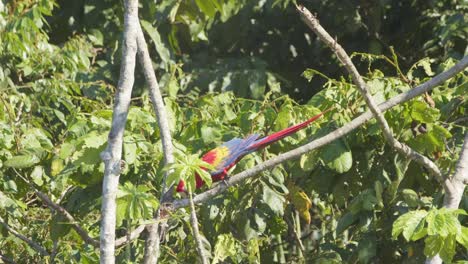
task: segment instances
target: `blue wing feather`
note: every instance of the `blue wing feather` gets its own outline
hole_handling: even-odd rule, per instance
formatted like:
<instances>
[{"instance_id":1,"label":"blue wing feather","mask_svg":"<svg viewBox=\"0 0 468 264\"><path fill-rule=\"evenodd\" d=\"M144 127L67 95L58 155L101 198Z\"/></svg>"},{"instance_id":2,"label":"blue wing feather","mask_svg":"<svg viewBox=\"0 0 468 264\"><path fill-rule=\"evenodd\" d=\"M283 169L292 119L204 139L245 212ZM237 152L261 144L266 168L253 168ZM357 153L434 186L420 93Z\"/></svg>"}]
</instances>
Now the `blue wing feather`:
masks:
<instances>
[{"instance_id":1,"label":"blue wing feather","mask_svg":"<svg viewBox=\"0 0 468 264\"><path fill-rule=\"evenodd\" d=\"M249 150L249 146L257 140L259 136L258 134L252 134L244 139L236 138L232 139L226 142L221 146L227 147L230 153L227 157L220 162L215 171L211 172L211 175L216 175L223 172L225 168L234 163L241 158L249 153L255 151L250 149Z\"/></svg>"}]
</instances>

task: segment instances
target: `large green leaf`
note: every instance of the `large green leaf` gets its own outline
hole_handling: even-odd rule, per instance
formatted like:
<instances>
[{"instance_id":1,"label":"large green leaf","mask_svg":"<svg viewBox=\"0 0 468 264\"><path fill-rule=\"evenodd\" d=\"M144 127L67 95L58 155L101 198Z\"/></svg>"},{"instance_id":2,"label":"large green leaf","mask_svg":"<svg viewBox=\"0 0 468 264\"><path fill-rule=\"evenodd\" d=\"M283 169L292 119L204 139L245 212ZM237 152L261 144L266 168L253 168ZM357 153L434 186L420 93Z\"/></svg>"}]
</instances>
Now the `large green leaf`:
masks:
<instances>
[{"instance_id":1,"label":"large green leaf","mask_svg":"<svg viewBox=\"0 0 468 264\"><path fill-rule=\"evenodd\" d=\"M237 243L238 243L234 237L233 238L231 234L223 234L219 236L218 236L214 251L215 253L212 263L215 263L222 262L229 257L233 257L236 255L238 246Z\"/></svg>"},{"instance_id":2,"label":"large green leaf","mask_svg":"<svg viewBox=\"0 0 468 264\"><path fill-rule=\"evenodd\" d=\"M408 242L414 235L416 229L421 225L424 225L425 218L428 213L424 210L415 210L417 211L412 211L402 215L394 222L392 232L392 236L394 240L399 234L403 232L403 235Z\"/></svg>"},{"instance_id":3,"label":"large green leaf","mask_svg":"<svg viewBox=\"0 0 468 264\"><path fill-rule=\"evenodd\" d=\"M40 162L40 160L37 156L29 154L27 154L23 155L15 156L11 158L4 162L4 166L7 167L18 168L18 169L31 167L36 164Z\"/></svg>"},{"instance_id":4,"label":"large green leaf","mask_svg":"<svg viewBox=\"0 0 468 264\"><path fill-rule=\"evenodd\" d=\"M155 45L156 50L159 55L161 59L164 63L168 63L171 61L170 56L170 52L169 50L162 41L157 29L155 27L154 28L150 22L144 20L140 20L142 27L147 33L148 34Z\"/></svg>"},{"instance_id":5,"label":"large green leaf","mask_svg":"<svg viewBox=\"0 0 468 264\"><path fill-rule=\"evenodd\" d=\"M339 173L343 173L348 171L351 169L353 162L352 154L351 151L345 142L341 140L337 140L325 146L320 152L320 156L325 163L330 169L334 170Z\"/></svg>"}]
</instances>

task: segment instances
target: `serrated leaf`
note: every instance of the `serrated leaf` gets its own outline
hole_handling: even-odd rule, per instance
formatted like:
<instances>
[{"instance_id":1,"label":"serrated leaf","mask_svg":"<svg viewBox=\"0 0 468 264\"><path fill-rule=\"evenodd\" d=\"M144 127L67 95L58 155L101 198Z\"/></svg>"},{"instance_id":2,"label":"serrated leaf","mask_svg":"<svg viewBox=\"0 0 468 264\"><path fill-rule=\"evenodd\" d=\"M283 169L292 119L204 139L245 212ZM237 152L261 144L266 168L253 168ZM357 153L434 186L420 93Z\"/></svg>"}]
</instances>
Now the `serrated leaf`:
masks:
<instances>
[{"instance_id":1,"label":"serrated leaf","mask_svg":"<svg viewBox=\"0 0 468 264\"><path fill-rule=\"evenodd\" d=\"M439 110L431 107L425 103L420 101L414 101L411 105L411 117L415 120L419 121L423 123L432 123L439 119L440 115Z\"/></svg>"},{"instance_id":2,"label":"serrated leaf","mask_svg":"<svg viewBox=\"0 0 468 264\"><path fill-rule=\"evenodd\" d=\"M215 252L214 258L213 258L212 262L213 264L217 263L222 262L229 257L232 257L236 256L237 252L238 243L234 237L233 238L231 234L221 234L217 239L214 252Z\"/></svg>"},{"instance_id":3,"label":"serrated leaf","mask_svg":"<svg viewBox=\"0 0 468 264\"><path fill-rule=\"evenodd\" d=\"M408 242L413 235L418 226L425 218L428 214L428 212L424 210L417 210L415 211L411 211L407 213L402 215L393 223L392 234L392 238L395 239L397 238L399 234L403 232L403 235Z\"/></svg>"},{"instance_id":4,"label":"serrated leaf","mask_svg":"<svg viewBox=\"0 0 468 264\"><path fill-rule=\"evenodd\" d=\"M86 135L85 135L83 139L85 148L98 148L104 145L107 141L107 137L108 137L107 133L104 133L100 134L96 131L93 131Z\"/></svg>"}]
</instances>

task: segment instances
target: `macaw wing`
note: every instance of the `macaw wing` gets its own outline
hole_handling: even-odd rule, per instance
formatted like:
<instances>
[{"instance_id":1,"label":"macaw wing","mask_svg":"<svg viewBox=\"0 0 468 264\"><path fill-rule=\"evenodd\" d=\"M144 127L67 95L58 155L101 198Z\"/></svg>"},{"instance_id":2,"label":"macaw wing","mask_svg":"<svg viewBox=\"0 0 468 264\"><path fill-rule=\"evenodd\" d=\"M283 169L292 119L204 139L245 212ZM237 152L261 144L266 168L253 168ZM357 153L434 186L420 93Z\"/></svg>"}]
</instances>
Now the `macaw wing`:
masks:
<instances>
[{"instance_id":1,"label":"macaw wing","mask_svg":"<svg viewBox=\"0 0 468 264\"><path fill-rule=\"evenodd\" d=\"M259 136L258 134L254 134L249 136L244 139L236 138L230 140L226 142L221 146L217 148L218 149L219 156L216 158L217 162L210 163L215 167L215 170L210 172L211 175L216 175L224 172L225 169L230 167L234 164L241 158L251 152L253 151L248 148ZM206 161L207 160L203 159L206 155L210 153L209 151L202 159Z\"/></svg>"}]
</instances>

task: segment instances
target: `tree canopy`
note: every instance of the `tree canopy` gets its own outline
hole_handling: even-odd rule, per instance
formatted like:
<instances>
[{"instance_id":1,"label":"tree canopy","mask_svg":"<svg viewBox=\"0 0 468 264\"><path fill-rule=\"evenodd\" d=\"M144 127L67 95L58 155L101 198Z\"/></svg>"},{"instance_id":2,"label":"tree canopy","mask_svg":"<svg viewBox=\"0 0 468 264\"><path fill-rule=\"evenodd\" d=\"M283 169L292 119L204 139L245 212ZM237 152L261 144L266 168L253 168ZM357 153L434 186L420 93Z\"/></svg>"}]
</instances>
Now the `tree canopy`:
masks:
<instances>
[{"instance_id":1,"label":"tree canopy","mask_svg":"<svg viewBox=\"0 0 468 264\"><path fill-rule=\"evenodd\" d=\"M441 170L443 180L438 179L425 167L395 150L381 131L382 124L375 119L361 123L338 139L248 177L239 184L228 186L212 198L203 201L198 194L225 183L214 183L194 193L197 220L193 223L188 205L159 212L163 178L174 184L181 178L194 182L194 173L205 165L197 157L235 137L243 138L253 132L264 136L302 122L328 108L334 109L307 128L262 150L245 156L230 174L243 172L346 126L370 108L335 53L302 20L292 0L245 1L221 0L163 1L139 1L139 18L162 94L176 160L172 166L165 165L160 128L142 65L137 63L135 77L124 135L119 185L116 200L116 262L121 263L140 263L144 262L148 232L143 230L145 225L165 223L159 258L160 263L194 263L200 259L200 247L212 263L419 263L438 254L447 264L468 259L467 195L463 195L466 176L458 209L449 209L444 198L448 191L444 182L453 178L467 132L467 64L450 78L414 99L403 99L383 114L394 138L430 160ZM0 2L0 263L98 263L100 258L99 242L104 166L100 154L106 149L121 73L125 6L122 1L15 0ZM321 24L350 55L377 105L403 93L408 93L466 59L468 48L467 4L454 0L432 1L365 1L312 0L301 3L317 16ZM187 201L183 193L169 193L179 202ZM195 225L199 231L199 242L192 234ZM155 221L155 214L164 214Z\"/></svg>"}]
</instances>

